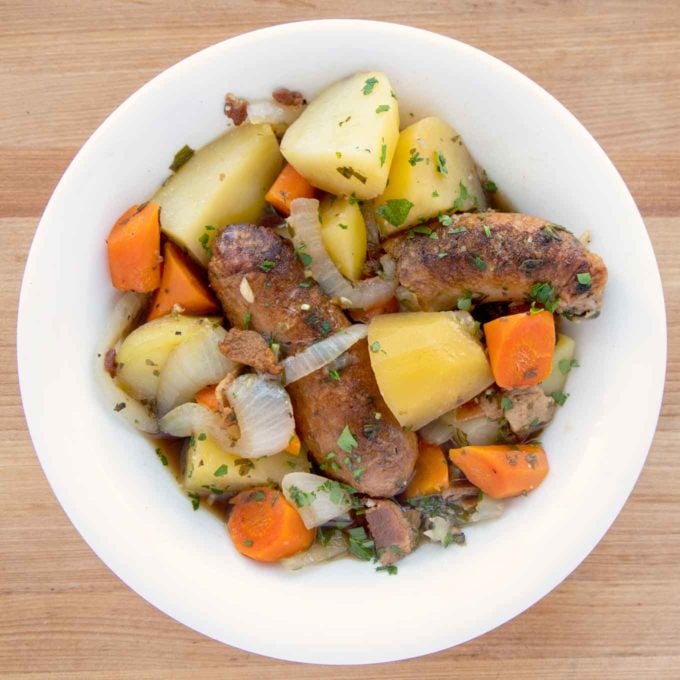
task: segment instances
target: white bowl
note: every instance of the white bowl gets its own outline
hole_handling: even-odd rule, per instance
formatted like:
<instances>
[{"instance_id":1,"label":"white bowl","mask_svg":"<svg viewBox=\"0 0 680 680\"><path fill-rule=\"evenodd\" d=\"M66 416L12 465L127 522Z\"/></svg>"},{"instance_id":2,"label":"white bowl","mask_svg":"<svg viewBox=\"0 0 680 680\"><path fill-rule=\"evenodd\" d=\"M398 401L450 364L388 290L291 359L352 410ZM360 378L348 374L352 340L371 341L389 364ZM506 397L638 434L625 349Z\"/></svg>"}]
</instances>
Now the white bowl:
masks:
<instances>
[{"instance_id":1,"label":"white bowl","mask_svg":"<svg viewBox=\"0 0 680 680\"><path fill-rule=\"evenodd\" d=\"M26 268L20 301L18 345L20 383L27 420L40 462L64 510L88 544L123 581L158 608L193 629L228 644L268 656L304 662L354 664L402 659L440 650L479 636L522 612L560 583L596 545L621 509L641 469L655 429L664 378L666 347L664 306L658 272L644 224L622 179L597 143L566 109L526 77L489 55L445 37L409 27L375 22L335 20L281 25L233 38L192 56L158 76L123 103L89 139L60 181L38 227ZM144 440L104 406L93 379L93 350L115 298L108 276L103 242L113 221L128 205L145 200L164 177L175 150L187 143L196 148L224 131L223 98L226 91L261 98L282 84L313 96L322 86L360 69L381 69L389 74L406 121L428 114L440 115L457 127L477 160L521 211L545 217L577 232L592 229L594 250L603 255L611 274L601 318L573 327L581 367L569 377L571 396L543 437L553 470L538 490L514 503L500 520L469 529L466 548L425 546L402 562L397 577L375 572L369 564L348 560L292 574L250 562L235 553L220 521L205 511L196 512Z\"/></svg>"}]
</instances>

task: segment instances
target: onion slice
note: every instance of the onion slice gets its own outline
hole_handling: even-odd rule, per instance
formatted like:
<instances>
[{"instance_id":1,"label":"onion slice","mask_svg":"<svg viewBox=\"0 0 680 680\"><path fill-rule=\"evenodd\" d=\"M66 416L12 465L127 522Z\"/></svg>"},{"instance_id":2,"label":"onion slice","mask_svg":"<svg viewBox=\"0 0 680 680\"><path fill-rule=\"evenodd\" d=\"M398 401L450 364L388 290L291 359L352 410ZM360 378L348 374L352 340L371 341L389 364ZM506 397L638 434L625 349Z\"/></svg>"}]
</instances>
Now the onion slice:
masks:
<instances>
[{"instance_id":1,"label":"onion slice","mask_svg":"<svg viewBox=\"0 0 680 680\"><path fill-rule=\"evenodd\" d=\"M328 542L324 543L317 541L307 550L297 553L289 557L281 559L279 563L286 571L295 571L310 566L327 562L340 556L348 553L348 548L347 541L341 531L333 531L328 538Z\"/></svg>"},{"instance_id":2,"label":"onion slice","mask_svg":"<svg viewBox=\"0 0 680 680\"><path fill-rule=\"evenodd\" d=\"M95 377L110 407L117 412L135 428L151 434L156 434L159 430L156 419L147 407L138 400L133 398L126 393L111 376L105 368L106 355L109 350L113 349L134 323L146 306L147 296L139 293L128 292L121 296L114 308L96 351Z\"/></svg>"},{"instance_id":3,"label":"onion slice","mask_svg":"<svg viewBox=\"0 0 680 680\"><path fill-rule=\"evenodd\" d=\"M498 438L501 423L483 416L467 420L456 420L456 408L426 425L418 431L420 437L430 443L439 445L451 439L460 446L469 445L487 445L495 443Z\"/></svg>"},{"instance_id":4,"label":"onion slice","mask_svg":"<svg viewBox=\"0 0 680 680\"><path fill-rule=\"evenodd\" d=\"M219 349L219 345L226 335L225 328L205 323L198 332L177 346L170 354L161 371L157 395L157 409L159 416L163 416L178 405L190 401L197 392L207 385L219 383L227 374L237 369L238 365L226 357Z\"/></svg>"},{"instance_id":5,"label":"onion slice","mask_svg":"<svg viewBox=\"0 0 680 680\"><path fill-rule=\"evenodd\" d=\"M286 498L298 511L306 527L310 529L320 526L333 519L347 512L351 505L350 496L339 482L330 480L322 476L305 472L292 472L284 476L281 483L282 492Z\"/></svg>"},{"instance_id":6,"label":"onion slice","mask_svg":"<svg viewBox=\"0 0 680 680\"><path fill-rule=\"evenodd\" d=\"M368 328L365 324L354 324L337 332L333 335L310 346L301 352L285 359L282 363L284 367L285 383L287 385L308 375L332 362L357 342L367 336Z\"/></svg>"},{"instance_id":7,"label":"onion slice","mask_svg":"<svg viewBox=\"0 0 680 680\"><path fill-rule=\"evenodd\" d=\"M298 198L291 202L291 214L287 222L294 229L293 241L298 251L307 255L311 258L310 268L314 277L326 295L334 299L341 300L343 307L353 309L368 309L384 303L393 298L397 287L397 280L384 279L379 276L353 283L344 278L328 254L322 242L318 212L319 202L315 199Z\"/></svg>"},{"instance_id":8,"label":"onion slice","mask_svg":"<svg viewBox=\"0 0 680 680\"><path fill-rule=\"evenodd\" d=\"M159 423L162 431L174 436L183 437L203 433L214 439L225 451L247 458L275 455L286 448L294 432L294 422L290 398L282 385L268 377L251 373L237 377L226 390L226 396L236 416L240 437L233 440L218 414L199 404L189 403L176 407L164 416Z\"/></svg>"}]
</instances>

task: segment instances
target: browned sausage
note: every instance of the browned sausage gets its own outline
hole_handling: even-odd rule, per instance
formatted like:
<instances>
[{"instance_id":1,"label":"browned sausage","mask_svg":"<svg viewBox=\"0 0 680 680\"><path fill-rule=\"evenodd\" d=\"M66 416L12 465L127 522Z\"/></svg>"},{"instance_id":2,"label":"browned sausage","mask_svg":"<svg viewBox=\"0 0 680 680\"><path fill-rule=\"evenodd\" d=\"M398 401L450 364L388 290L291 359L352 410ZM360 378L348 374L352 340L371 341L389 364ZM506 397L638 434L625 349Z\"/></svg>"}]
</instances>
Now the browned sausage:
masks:
<instances>
[{"instance_id":1,"label":"browned sausage","mask_svg":"<svg viewBox=\"0 0 680 680\"><path fill-rule=\"evenodd\" d=\"M316 460L328 475L350 484L362 492L375 497L390 497L402 490L412 474L417 454L416 436L401 429L382 399L371 368L366 341L361 341L346 352L340 380L332 379L326 367L288 386L298 430ZM305 278L303 266L298 261L290 244L267 228L251 225L229 225L215 239L209 269L210 281L221 302L227 317L234 326L243 327L246 318L250 327L281 346L283 355L292 355L350 324L343 312L330 301L313 281ZM357 446L350 452L340 449L338 440L346 425L357 441ZM239 291L245 277L254 298L250 304Z\"/></svg>"},{"instance_id":2,"label":"browned sausage","mask_svg":"<svg viewBox=\"0 0 680 680\"><path fill-rule=\"evenodd\" d=\"M417 233L397 236L385 242L385 248L397 261L397 275L400 284L415 294L420 307L425 310L441 310L455 308L458 299L471 293L475 299L487 302L529 300L534 284L547 282L554 290L554 296L560 299L555 310L566 315L586 317L595 315L601 307L603 290L607 280L607 270L601 258L590 251L570 232L543 219L520 214L491 212L453 216L452 223L445 226L436 221ZM590 275L591 282L580 283L577 274Z\"/></svg>"}]
</instances>

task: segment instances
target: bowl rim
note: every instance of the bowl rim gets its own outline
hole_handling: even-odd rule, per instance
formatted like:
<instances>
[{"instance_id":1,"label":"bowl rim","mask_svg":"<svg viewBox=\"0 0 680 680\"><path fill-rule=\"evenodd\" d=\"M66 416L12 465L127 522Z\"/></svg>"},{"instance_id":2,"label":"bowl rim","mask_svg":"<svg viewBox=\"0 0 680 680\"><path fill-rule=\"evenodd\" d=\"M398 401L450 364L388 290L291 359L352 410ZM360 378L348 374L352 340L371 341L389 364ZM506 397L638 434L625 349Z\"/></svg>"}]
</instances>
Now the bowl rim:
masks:
<instances>
[{"instance_id":1,"label":"bowl rim","mask_svg":"<svg viewBox=\"0 0 680 680\"><path fill-rule=\"evenodd\" d=\"M590 148L609 168L612 180L618 182L628 203L627 208L643 227L643 235L651 250L651 242L638 209L620 174L598 143L572 113L543 88L513 67L488 53L455 39L427 30L393 22L353 19L323 19L290 22L262 28L232 37L209 46L187 57L160 73L136 90L102 122L77 153L63 174L48 202L36 229L26 263L19 300L17 328L17 359L20 391L27 425L35 451L48 481L64 512L90 548L122 581L155 607L184 624L205 635L217 639L206 626L178 618L167 603L160 603L153 588L140 587L138 575L121 568L115 557L115 550L99 536L90 521L83 516L76 499L69 496L55 465L40 444L42 438L40 419L30 405L30 362L26 341L29 293L27 282L35 265L36 255L41 249L48 223L61 194L67 190L72 169L85 157L96 148L100 138L152 88L163 87L166 81L183 71L187 71L227 45L234 47L290 31L357 30L390 32L396 40L416 33L422 38L441 45L455 43L458 49L469 51L478 59L504 71L527 88L579 135ZM616 519L629 496L642 470L656 430L663 394L667 355L666 317L661 280L657 263L655 280L651 284L659 291L654 301L663 325L663 334L658 339L660 352L649 368L658 376L656 393L649 396L650 410L656 414L653 427L649 427L640 440L640 452L644 451L630 468L626 483L616 500L590 529L588 540L582 540L570 559L560 566L546 583L542 583L493 625L470 631L469 635L452 643L460 644L496 628L523 612L559 585L590 553ZM278 649L273 652L265 646L237 644L239 648L255 653L287 660L326 664L364 664L411 658L449 648L451 644L438 640L423 644L416 650L404 655L397 653L389 657L357 659L305 658Z\"/></svg>"}]
</instances>

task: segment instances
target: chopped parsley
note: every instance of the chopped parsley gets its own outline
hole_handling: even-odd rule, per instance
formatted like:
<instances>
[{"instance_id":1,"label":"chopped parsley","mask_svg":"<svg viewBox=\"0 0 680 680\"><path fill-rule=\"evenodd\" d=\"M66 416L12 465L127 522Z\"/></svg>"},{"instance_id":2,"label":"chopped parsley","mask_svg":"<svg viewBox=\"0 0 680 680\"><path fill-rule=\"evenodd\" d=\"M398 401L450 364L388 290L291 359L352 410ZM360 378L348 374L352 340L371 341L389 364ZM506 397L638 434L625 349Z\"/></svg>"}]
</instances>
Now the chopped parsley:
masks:
<instances>
[{"instance_id":1,"label":"chopped parsley","mask_svg":"<svg viewBox=\"0 0 680 680\"><path fill-rule=\"evenodd\" d=\"M477 269L481 271L485 271L487 269L487 265L485 261L477 254L471 254L472 262Z\"/></svg>"},{"instance_id":2,"label":"chopped parsley","mask_svg":"<svg viewBox=\"0 0 680 680\"><path fill-rule=\"evenodd\" d=\"M471 307L472 303L472 295L470 291L464 291L464 296L458 299L457 304L457 309L464 311L469 311Z\"/></svg>"},{"instance_id":3,"label":"chopped parsley","mask_svg":"<svg viewBox=\"0 0 680 680\"><path fill-rule=\"evenodd\" d=\"M127 405L126 402L120 402L115 405L113 410L116 412L119 412L126 408Z\"/></svg>"},{"instance_id":4,"label":"chopped parsley","mask_svg":"<svg viewBox=\"0 0 680 680\"><path fill-rule=\"evenodd\" d=\"M312 262L312 256L305 252L307 245L304 243L300 243L295 249L295 255L306 269L311 266Z\"/></svg>"},{"instance_id":5,"label":"chopped parsley","mask_svg":"<svg viewBox=\"0 0 680 680\"><path fill-rule=\"evenodd\" d=\"M194 511L198 510L198 509L200 505L200 498L198 494L196 493L189 493L188 496L192 503L192 506Z\"/></svg>"},{"instance_id":6,"label":"chopped parsley","mask_svg":"<svg viewBox=\"0 0 680 680\"><path fill-rule=\"evenodd\" d=\"M398 571L398 567L395 565L384 565L386 566L381 566L376 568L376 572L386 572L390 575L397 575Z\"/></svg>"},{"instance_id":7,"label":"chopped parsley","mask_svg":"<svg viewBox=\"0 0 680 680\"><path fill-rule=\"evenodd\" d=\"M342 431L338 439L337 438L337 443L340 449L350 454L354 448L358 445L357 441L350 430L347 424Z\"/></svg>"},{"instance_id":8,"label":"chopped parsley","mask_svg":"<svg viewBox=\"0 0 680 680\"><path fill-rule=\"evenodd\" d=\"M271 271L276 265L277 264L273 261L269 260L266 260L261 263L260 263L259 267L262 271L267 272Z\"/></svg>"},{"instance_id":9,"label":"chopped parsley","mask_svg":"<svg viewBox=\"0 0 680 680\"><path fill-rule=\"evenodd\" d=\"M387 149L387 145L383 143L381 147L380 161L380 165L382 168L386 161Z\"/></svg>"},{"instance_id":10,"label":"chopped parsley","mask_svg":"<svg viewBox=\"0 0 680 680\"><path fill-rule=\"evenodd\" d=\"M336 505L347 504L348 500L345 494L344 485L337 481L328 479L316 489L328 492L330 501Z\"/></svg>"},{"instance_id":11,"label":"chopped parsley","mask_svg":"<svg viewBox=\"0 0 680 680\"><path fill-rule=\"evenodd\" d=\"M556 291L548 282L540 282L532 285L529 298L544 306L547 311L554 312L559 304L559 300L556 296Z\"/></svg>"},{"instance_id":12,"label":"chopped parsley","mask_svg":"<svg viewBox=\"0 0 680 680\"><path fill-rule=\"evenodd\" d=\"M487 179L484 183L483 187L485 191L489 193L493 193L497 192L498 188L496 184L496 183L491 180Z\"/></svg>"},{"instance_id":13,"label":"chopped parsley","mask_svg":"<svg viewBox=\"0 0 680 680\"><path fill-rule=\"evenodd\" d=\"M355 177L363 184L365 184L367 180L367 177L356 171L353 167L349 166L336 167L336 171L340 173L344 177L347 179L352 179L350 178Z\"/></svg>"},{"instance_id":14,"label":"chopped parsley","mask_svg":"<svg viewBox=\"0 0 680 680\"><path fill-rule=\"evenodd\" d=\"M331 329L331 324L328 320L324 320L320 323L319 328L319 332L324 336L328 335Z\"/></svg>"},{"instance_id":15,"label":"chopped parsley","mask_svg":"<svg viewBox=\"0 0 680 680\"><path fill-rule=\"evenodd\" d=\"M491 231L490 227L486 224L484 224L483 227L484 232L486 237L489 238L491 238Z\"/></svg>"},{"instance_id":16,"label":"chopped parsley","mask_svg":"<svg viewBox=\"0 0 680 680\"><path fill-rule=\"evenodd\" d=\"M338 370L334 369L329 369L328 372L330 379L335 381L339 381L341 378L341 376Z\"/></svg>"},{"instance_id":17,"label":"chopped parsley","mask_svg":"<svg viewBox=\"0 0 680 680\"><path fill-rule=\"evenodd\" d=\"M244 316L244 320L243 324L244 326L244 330L248 330L250 326L252 315L250 311L247 311Z\"/></svg>"},{"instance_id":18,"label":"chopped parsley","mask_svg":"<svg viewBox=\"0 0 680 680\"><path fill-rule=\"evenodd\" d=\"M242 542L244 546L248 547L252 547L253 545L253 541L249 539L247 539Z\"/></svg>"},{"instance_id":19,"label":"chopped parsley","mask_svg":"<svg viewBox=\"0 0 680 680\"><path fill-rule=\"evenodd\" d=\"M288 488L288 493L291 499L298 508L306 507L312 504L316 498L316 494L313 492L305 492L294 485Z\"/></svg>"},{"instance_id":20,"label":"chopped parsley","mask_svg":"<svg viewBox=\"0 0 680 680\"><path fill-rule=\"evenodd\" d=\"M377 208L376 213L392 225L396 227L403 225L407 218L410 211L414 204L407 199L391 199Z\"/></svg>"},{"instance_id":21,"label":"chopped parsley","mask_svg":"<svg viewBox=\"0 0 680 680\"><path fill-rule=\"evenodd\" d=\"M410 165L415 167L416 164L425 160L419 153L416 148L412 148L409 152L409 157L408 161Z\"/></svg>"},{"instance_id":22,"label":"chopped parsley","mask_svg":"<svg viewBox=\"0 0 680 680\"><path fill-rule=\"evenodd\" d=\"M570 359L563 359L558 362L558 366L560 371L563 375L567 375L571 370L572 368L579 367L578 361L574 359L568 360Z\"/></svg>"},{"instance_id":23,"label":"chopped parsley","mask_svg":"<svg viewBox=\"0 0 680 680\"><path fill-rule=\"evenodd\" d=\"M373 90L375 86L379 81L374 77L369 77L365 82L362 91L364 95L369 95Z\"/></svg>"},{"instance_id":24,"label":"chopped parsley","mask_svg":"<svg viewBox=\"0 0 680 680\"><path fill-rule=\"evenodd\" d=\"M228 474L228 467L226 464L222 464L213 473L215 477L219 477L224 476Z\"/></svg>"},{"instance_id":25,"label":"chopped parsley","mask_svg":"<svg viewBox=\"0 0 680 680\"><path fill-rule=\"evenodd\" d=\"M439 195L438 191L434 190L431 195L434 198L439 197Z\"/></svg>"},{"instance_id":26,"label":"chopped parsley","mask_svg":"<svg viewBox=\"0 0 680 680\"><path fill-rule=\"evenodd\" d=\"M446 165L446 159L442 152L436 151L435 153L436 169L439 173L443 175L447 175L448 171Z\"/></svg>"},{"instance_id":27,"label":"chopped parsley","mask_svg":"<svg viewBox=\"0 0 680 680\"><path fill-rule=\"evenodd\" d=\"M381 346L379 342L380 341L375 340L370 346L371 351L375 353L377 353L381 350Z\"/></svg>"},{"instance_id":28,"label":"chopped parsley","mask_svg":"<svg viewBox=\"0 0 680 680\"><path fill-rule=\"evenodd\" d=\"M468 199L470 195L468 190L464 183L463 184L462 179L459 183L459 195L454 201L453 205L453 209L458 211L463 209L465 203Z\"/></svg>"},{"instance_id":29,"label":"chopped parsley","mask_svg":"<svg viewBox=\"0 0 680 680\"><path fill-rule=\"evenodd\" d=\"M204 433L200 433L197 438L200 441L204 441L207 439L207 435Z\"/></svg>"},{"instance_id":30,"label":"chopped parsley","mask_svg":"<svg viewBox=\"0 0 680 680\"><path fill-rule=\"evenodd\" d=\"M173 172L177 172L185 163L189 161L194 154L195 153L193 149L187 145L185 145L175 153L173 161L169 167Z\"/></svg>"},{"instance_id":31,"label":"chopped parsley","mask_svg":"<svg viewBox=\"0 0 680 680\"><path fill-rule=\"evenodd\" d=\"M503 396L501 400L501 408L503 411L507 411L512 409L514 405L512 401L509 397L505 396Z\"/></svg>"},{"instance_id":32,"label":"chopped parsley","mask_svg":"<svg viewBox=\"0 0 680 680\"><path fill-rule=\"evenodd\" d=\"M376 113L378 114L389 111L391 106L384 104L381 105L379 105L376 109Z\"/></svg>"},{"instance_id":33,"label":"chopped parsley","mask_svg":"<svg viewBox=\"0 0 680 680\"><path fill-rule=\"evenodd\" d=\"M565 403L569 395L564 393L560 391L556 391L551 394L551 396L558 405L563 406Z\"/></svg>"},{"instance_id":34,"label":"chopped parsley","mask_svg":"<svg viewBox=\"0 0 680 680\"><path fill-rule=\"evenodd\" d=\"M369 539L364 528L362 527L356 527L348 530L349 540L349 550L358 558L365 561L369 561L375 558L375 545L373 541Z\"/></svg>"},{"instance_id":35,"label":"chopped parsley","mask_svg":"<svg viewBox=\"0 0 680 680\"><path fill-rule=\"evenodd\" d=\"M210 259L211 255L212 257L212 252L211 248L209 244L210 242L210 238L208 233L205 233L200 236L198 240L200 244Z\"/></svg>"},{"instance_id":36,"label":"chopped parsley","mask_svg":"<svg viewBox=\"0 0 680 680\"><path fill-rule=\"evenodd\" d=\"M155 452L161 462L163 466L167 466L168 462L167 458L163 452L160 448L155 448Z\"/></svg>"},{"instance_id":37,"label":"chopped parsley","mask_svg":"<svg viewBox=\"0 0 680 680\"><path fill-rule=\"evenodd\" d=\"M588 288L592 287L592 278L590 272L581 272L576 275L577 280L579 285Z\"/></svg>"}]
</instances>

